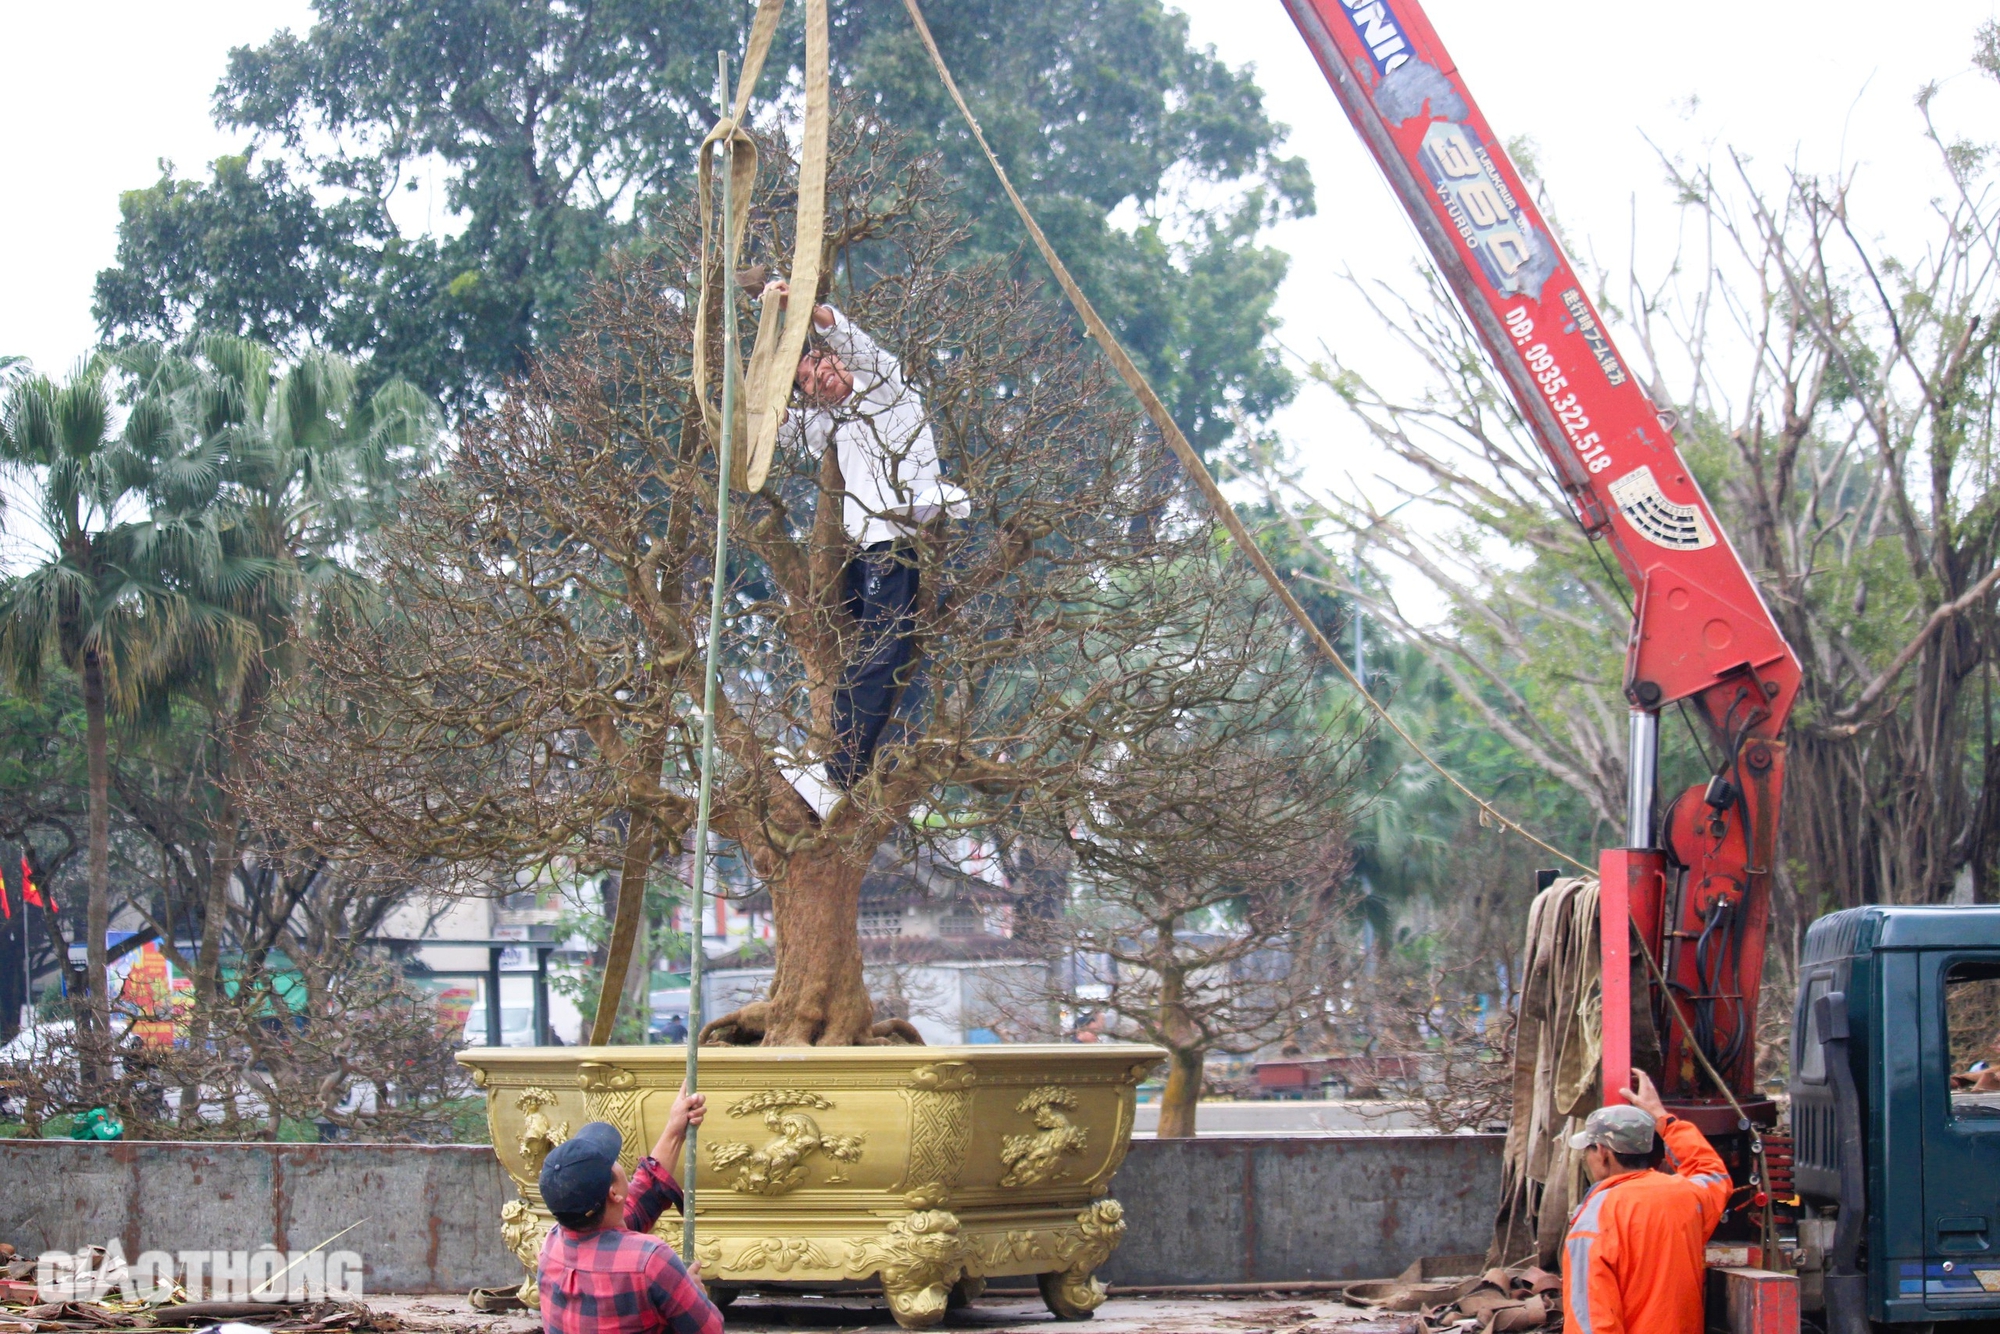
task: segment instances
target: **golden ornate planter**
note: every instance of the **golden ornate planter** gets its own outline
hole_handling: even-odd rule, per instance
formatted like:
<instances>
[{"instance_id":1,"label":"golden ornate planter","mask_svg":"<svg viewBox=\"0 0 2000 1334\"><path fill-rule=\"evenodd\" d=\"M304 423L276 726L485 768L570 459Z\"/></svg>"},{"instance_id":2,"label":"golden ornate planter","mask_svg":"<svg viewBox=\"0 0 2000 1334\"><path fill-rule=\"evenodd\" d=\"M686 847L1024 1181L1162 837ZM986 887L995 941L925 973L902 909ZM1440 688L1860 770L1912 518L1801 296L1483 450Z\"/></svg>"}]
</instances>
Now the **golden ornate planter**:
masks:
<instances>
[{"instance_id":1,"label":"golden ornate planter","mask_svg":"<svg viewBox=\"0 0 2000 1334\"><path fill-rule=\"evenodd\" d=\"M949 1305L976 1297L989 1277L1036 1275L1051 1311L1081 1319L1104 1300L1093 1275L1123 1236L1122 1209L1104 1194L1130 1143L1135 1086L1167 1053L1151 1045L1064 1045L830 1048L703 1048L700 1079L710 1110L699 1137L696 1252L706 1281L724 1304L742 1287L879 1279L897 1321L909 1329L936 1323ZM502 1211L503 1235L529 1272L522 1296L532 1301L536 1257L550 1221L536 1189L540 1164L549 1149L586 1121L606 1120L622 1131L628 1171L657 1138L681 1082L685 1053L671 1047L471 1048L458 1056L486 1091L493 1144L521 1194ZM679 1248L681 1220L669 1214L655 1230Z\"/></svg>"}]
</instances>

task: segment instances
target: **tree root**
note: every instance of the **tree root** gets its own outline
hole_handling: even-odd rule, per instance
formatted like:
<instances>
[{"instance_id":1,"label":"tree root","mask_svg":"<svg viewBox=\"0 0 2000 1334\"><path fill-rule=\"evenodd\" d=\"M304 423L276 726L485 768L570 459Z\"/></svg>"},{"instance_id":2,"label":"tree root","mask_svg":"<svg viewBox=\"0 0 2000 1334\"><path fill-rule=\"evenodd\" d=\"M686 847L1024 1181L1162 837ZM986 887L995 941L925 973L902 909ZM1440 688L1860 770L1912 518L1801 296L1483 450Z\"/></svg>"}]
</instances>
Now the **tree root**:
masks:
<instances>
[{"instance_id":1,"label":"tree root","mask_svg":"<svg viewBox=\"0 0 2000 1334\"><path fill-rule=\"evenodd\" d=\"M700 1043L705 1046L756 1046L764 1043L772 1025L772 1005L767 1000L749 1004L705 1024L701 1030ZM874 1023L866 1035L851 1045L927 1045L918 1030L906 1020L893 1018Z\"/></svg>"},{"instance_id":2,"label":"tree root","mask_svg":"<svg viewBox=\"0 0 2000 1334\"><path fill-rule=\"evenodd\" d=\"M700 1045L729 1045L752 1046L761 1044L769 1027L772 1007L768 1001L757 1001L704 1024L700 1034Z\"/></svg>"},{"instance_id":3,"label":"tree root","mask_svg":"<svg viewBox=\"0 0 2000 1334\"><path fill-rule=\"evenodd\" d=\"M870 1030L871 1036L866 1045L927 1045L919 1032L909 1021L897 1017L875 1023Z\"/></svg>"}]
</instances>

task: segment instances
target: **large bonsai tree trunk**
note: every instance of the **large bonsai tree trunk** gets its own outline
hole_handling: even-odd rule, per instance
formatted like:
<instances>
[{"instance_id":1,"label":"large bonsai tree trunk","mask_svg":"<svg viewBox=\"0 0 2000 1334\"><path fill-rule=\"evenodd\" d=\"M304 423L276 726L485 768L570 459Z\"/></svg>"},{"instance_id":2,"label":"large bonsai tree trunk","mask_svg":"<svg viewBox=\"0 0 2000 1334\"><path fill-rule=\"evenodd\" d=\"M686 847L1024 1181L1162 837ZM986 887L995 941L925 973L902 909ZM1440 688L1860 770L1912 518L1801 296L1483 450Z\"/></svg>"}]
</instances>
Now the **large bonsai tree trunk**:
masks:
<instances>
[{"instance_id":1,"label":"large bonsai tree trunk","mask_svg":"<svg viewBox=\"0 0 2000 1334\"><path fill-rule=\"evenodd\" d=\"M837 855L792 861L772 888L777 960L763 1042L771 1046L848 1046L870 1042L874 1008L865 986L859 938L859 891L867 870L867 859Z\"/></svg>"}]
</instances>

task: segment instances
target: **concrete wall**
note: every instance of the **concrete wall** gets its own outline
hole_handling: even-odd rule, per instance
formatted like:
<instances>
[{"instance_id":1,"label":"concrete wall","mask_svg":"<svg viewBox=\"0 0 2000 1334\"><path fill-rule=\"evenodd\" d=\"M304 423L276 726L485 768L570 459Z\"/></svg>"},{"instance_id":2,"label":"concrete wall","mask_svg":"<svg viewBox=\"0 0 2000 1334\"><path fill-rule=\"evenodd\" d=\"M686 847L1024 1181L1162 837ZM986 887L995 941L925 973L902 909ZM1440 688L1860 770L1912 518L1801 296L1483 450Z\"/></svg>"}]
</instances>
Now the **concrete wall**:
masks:
<instances>
[{"instance_id":1,"label":"concrete wall","mask_svg":"<svg viewBox=\"0 0 2000 1334\"><path fill-rule=\"evenodd\" d=\"M267 1242L303 1250L364 1217L371 1221L338 1244L365 1256L369 1291L443 1292L518 1282L518 1266L500 1242L497 1213L513 1192L490 1149L458 1146L91 1143L0 1139L0 1237L28 1251L79 1249L118 1237L129 1258L144 1250L253 1249ZM1483 1251L1497 1199L1501 1137L1360 1136L1236 1137L1187 1141L1136 1141L1111 1190L1125 1205L1131 1228L1103 1275L1113 1283L1140 1284L1391 1276L1419 1256Z\"/></svg>"},{"instance_id":2,"label":"concrete wall","mask_svg":"<svg viewBox=\"0 0 2000 1334\"><path fill-rule=\"evenodd\" d=\"M1250 1100L1230 1102L1206 1102L1200 1105L1198 1124L1200 1136L1308 1136L1410 1134L1422 1132L1426 1124L1422 1104L1382 1098L1347 1100ZM1135 1135L1149 1138L1156 1134L1161 1106L1157 1099L1136 1105Z\"/></svg>"},{"instance_id":3,"label":"concrete wall","mask_svg":"<svg viewBox=\"0 0 2000 1334\"><path fill-rule=\"evenodd\" d=\"M1358 1135L1315 1137L1226 1137L1186 1140L1137 1140L1111 1187L1131 1222L1124 1241L1102 1273L1110 1283L1153 1284L1391 1277L1422 1256L1485 1252L1498 1202L1503 1136Z\"/></svg>"},{"instance_id":4,"label":"concrete wall","mask_svg":"<svg viewBox=\"0 0 2000 1334\"><path fill-rule=\"evenodd\" d=\"M500 1242L497 1213L513 1189L490 1148L472 1146L122 1143L0 1139L0 1238L26 1251L73 1250L118 1238L129 1260L145 1250L248 1250L269 1242L287 1250L311 1247L363 1218L371 1220L334 1246L363 1255L369 1291L444 1292L518 1281L518 1265Z\"/></svg>"}]
</instances>

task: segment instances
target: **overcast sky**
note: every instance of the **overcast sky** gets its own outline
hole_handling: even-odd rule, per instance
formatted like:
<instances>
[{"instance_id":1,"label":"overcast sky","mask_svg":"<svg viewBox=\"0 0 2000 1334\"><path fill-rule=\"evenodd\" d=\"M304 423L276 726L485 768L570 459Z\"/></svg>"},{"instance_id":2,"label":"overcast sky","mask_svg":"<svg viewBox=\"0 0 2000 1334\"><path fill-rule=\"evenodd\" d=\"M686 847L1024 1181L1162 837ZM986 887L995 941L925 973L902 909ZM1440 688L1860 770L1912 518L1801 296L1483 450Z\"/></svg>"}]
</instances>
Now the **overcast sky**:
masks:
<instances>
[{"instance_id":1,"label":"overcast sky","mask_svg":"<svg viewBox=\"0 0 2000 1334\"><path fill-rule=\"evenodd\" d=\"M1993 0L1935 0L1898 8L1847 0L1769 0L1718 7L1547 0L1531 5L1432 0L1430 15L1500 137L1532 136L1555 208L1573 240L1609 265L1623 264L1636 220L1642 265L1669 254L1674 217L1649 138L1671 152L1701 158L1734 144L1770 168L1796 157L1813 170L1859 166L1863 225L1894 237L1918 237L1937 178L1911 100L1922 82L1941 81L1940 115L1966 135L2000 131L2000 94L1968 64L1974 29L1995 11ZM94 273L113 259L118 192L152 182L163 157L191 176L212 156L241 146L209 123L209 98L229 48L311 20L304 0L209 0L169 5L152 0L0 0L0 46L10 57L0 93L7 204L0 211L0 352L19 352L58 372L91 344L90 291ZM1274 114L1293 128L1293 148L1313 163L1319 216L1283 227L1277 239L1295 258L1282 304L1286 342L1309 353L1321 342L1364 351L1369 334L1333 294L1342 269L1398 279L1418 256L1416 243L1277 0L1186 0L1196 36L1233 64L1254 63ZM1310 392L1280 423L1302 449L1329 448L1345 434Z\"/></svg>"},{"instance_id":2,"label":"overcast sky","mask_svg":"<svg viewBox=\"0 0 2000 1334\"><path fill-rule=\"evenodd\" d=\"M1691 6L1548 0L1527 7L1468 0L1431 0L1427 11L1499 138L1532 137L1549 199L1572 244L1616 272L1636 253L1641 273L1659 274L1673 258L1678 220L1656 148L1689 161L1726 163L1732 146L1771 179L1792 161L1811 172L1856 171L1855 214L1863 230L1905 247L1920 244L1931 221L1929 201L1944 183L1913 101L1921 84L1940 83L1934 110L1947 131L1979 139L2000 138L2000 88L1970 65L1975 30L1999 8L1990 0L1935 0L1895 10L1849 0L1759 0L1731 5ZM1340 299L1342 271L1403 281L1421 248L1277 0L1183 0L1197 36L1233 62L1254 62L1272 114L1292 127L1294 149L1310 160L1318 192L1318 216L1281 227L1276 241L1294 257L1281 305L1285 342L1309 356L1322 340L1365 364L1371 331L1355 327L1353 305ZM1293 444L1320 454L1360 449L1323 392L1308 389L1278 423Z\"/></svg>"}]
</instances>

